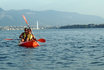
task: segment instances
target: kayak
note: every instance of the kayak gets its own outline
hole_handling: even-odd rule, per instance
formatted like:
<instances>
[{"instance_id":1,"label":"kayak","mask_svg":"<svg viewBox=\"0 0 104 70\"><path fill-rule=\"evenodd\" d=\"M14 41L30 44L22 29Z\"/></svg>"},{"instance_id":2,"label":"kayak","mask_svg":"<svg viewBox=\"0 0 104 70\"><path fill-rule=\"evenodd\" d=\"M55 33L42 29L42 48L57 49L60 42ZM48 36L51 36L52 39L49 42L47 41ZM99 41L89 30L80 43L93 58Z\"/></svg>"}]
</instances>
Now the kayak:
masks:
<instances>
[{"instance_id":1,"label":"kayak","mask_svg":"<svg viewBox=\"0 0 104 70\"><path fill-rule=\"evenodd\" d=\"M35 41L28 41L26 42L20 42L19 45L20 46L28 48L35 48L39 46L39 43Z\"/></svg>"}]
</instances>

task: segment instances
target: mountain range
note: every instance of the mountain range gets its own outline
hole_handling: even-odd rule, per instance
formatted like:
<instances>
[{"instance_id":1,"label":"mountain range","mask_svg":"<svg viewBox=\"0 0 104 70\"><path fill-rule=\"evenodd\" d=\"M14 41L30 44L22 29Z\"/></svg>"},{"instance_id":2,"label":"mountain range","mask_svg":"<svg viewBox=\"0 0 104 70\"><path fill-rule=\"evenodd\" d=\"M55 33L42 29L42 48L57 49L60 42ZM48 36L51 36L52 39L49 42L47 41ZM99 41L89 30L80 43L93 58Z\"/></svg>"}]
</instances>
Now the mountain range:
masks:
<instances>
[{"instance_id":1,"label":"mountain range","mask_svg":"<svg viewBox=\"0 0 104 70\"><path fill-rule=\"evenodd\" d=\"M22 19L22 15L25 15L26 18L29 24L29 25L34 26L32 25L36 25L37 19L38 21L40 26L60 26L67 25L82 24L100 24L104 23L104 18L97 16L93 15L89 15L81 14L73 12L65 12L52 10L40 11L34 11L26 9L20 10L5 10L1 8L0 9L0 26L22 26L26 25L26 24L23 18Z\"/></svg>"}]
</instances>

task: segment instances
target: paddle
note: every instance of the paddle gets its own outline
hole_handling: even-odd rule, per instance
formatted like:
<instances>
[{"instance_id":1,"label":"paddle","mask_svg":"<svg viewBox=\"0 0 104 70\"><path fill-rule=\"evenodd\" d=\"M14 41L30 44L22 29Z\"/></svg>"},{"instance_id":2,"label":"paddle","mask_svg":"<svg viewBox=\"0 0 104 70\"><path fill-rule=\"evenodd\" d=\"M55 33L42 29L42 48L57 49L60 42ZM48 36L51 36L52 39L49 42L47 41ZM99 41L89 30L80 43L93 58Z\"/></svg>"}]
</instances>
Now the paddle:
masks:
<instances>
[{"instance_id":1,"label":"paddle","mask_svg":"<svg viewBox=\"0 0 104 70\"><path fill-rule=\"evenodd\" d=\"M37 39L39 40L35 40L43 43L47 41L44 39ZM6 40L21 40L19 39L3 39Z\"/></svg>"},{"instance_id":2,"label":"paddle","mask_svg":"<svg viewBox=\"0 0 104 70\"><path fill-rule=\"evenodd\" d=\"M21 40L19 39L3 39L6 40Z\"/></svg>"},{"instance_id":3,"label":"paddle","mask_svg":"<svg viewBox=\"0 0 104 70\"><path fill-rule=\"evenodd\" d=\"M37 41L45 43L43 42L47 42L46 41L45 39L38 39Z\"/></svg>"},{"instance_id":4,"label":"paddle","mask_svg":"<svg viewBox=\"0 0 104 70\"><path fill-rule=\"evenodd\" d=\"M21 16L24 18L24 19L29 28L30 28L30 27L24 15Z\"/></svg>"}]
</instances>

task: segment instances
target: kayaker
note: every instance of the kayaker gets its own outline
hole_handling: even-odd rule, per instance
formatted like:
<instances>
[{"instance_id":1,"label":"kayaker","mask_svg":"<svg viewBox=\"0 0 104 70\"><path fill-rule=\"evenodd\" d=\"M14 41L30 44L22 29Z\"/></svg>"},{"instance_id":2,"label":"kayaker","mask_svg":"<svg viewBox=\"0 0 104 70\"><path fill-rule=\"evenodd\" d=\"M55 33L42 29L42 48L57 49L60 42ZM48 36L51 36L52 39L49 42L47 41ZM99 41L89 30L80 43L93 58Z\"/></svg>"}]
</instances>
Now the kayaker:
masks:
<instances>
[{"instance_id":1,"label":"kayaker","mask_svg":"<svg viewBox=\"0 0 104 70\"><path fill-rule=\"evenodd\" d=\"M28 31L27 40L26 41L36 40L35 36L32 34L32 31L29 27Z\"/></svg>"},{"instance_id":2,"label":"kayaker","mask_svg":"<svg viewBox=\"0 0 104 70\"><path fill-rule=\"evenodd\" d=\"M21 41L24 42L27 40L28 30L28 28L24 28L24 32L20 34L22 35L19 36L20 39L21 37Z\"/></svg>"}]
</instances>

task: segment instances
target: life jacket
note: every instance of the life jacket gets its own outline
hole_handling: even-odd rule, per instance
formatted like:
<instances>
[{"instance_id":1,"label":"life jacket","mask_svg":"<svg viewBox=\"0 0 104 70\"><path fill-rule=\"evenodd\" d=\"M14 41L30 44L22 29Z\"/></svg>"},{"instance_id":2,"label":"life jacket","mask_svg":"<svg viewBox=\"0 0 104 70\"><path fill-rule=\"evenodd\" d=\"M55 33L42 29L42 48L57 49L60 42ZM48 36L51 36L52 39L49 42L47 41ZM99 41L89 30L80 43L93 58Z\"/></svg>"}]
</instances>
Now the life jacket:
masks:
<instances>
[{"instance_id":1,"label":"life jacket","mask_svg":"<svg viewBox=\"0 0 104 70\"><path fill-rule=\"evenodd\" d=\"M26 36L26 33L23 33L23 37L25 40Z\"/></svg>"},{"instance_id":2,"label":"life jacket","mask_svg":"<svg viewBox=\"0 0 104 70\"><path fill-rule=\"evenodd\" d=\"M27 39L27 36L25 32L24 31L23 36L24 41L28 40Z\"/></svg>"},{"instance_id":3,"label":"life jacket","mask_svg":"<svg viewBox=\"0 0 104 70\"><path fill-rule=\"evenodd\" d=\"M30 41L33 37L33 35L32 34L28 34L27 37L27 39L28 37Z\"/></svg>"}]
</instances>

